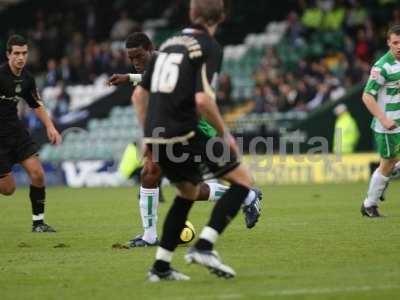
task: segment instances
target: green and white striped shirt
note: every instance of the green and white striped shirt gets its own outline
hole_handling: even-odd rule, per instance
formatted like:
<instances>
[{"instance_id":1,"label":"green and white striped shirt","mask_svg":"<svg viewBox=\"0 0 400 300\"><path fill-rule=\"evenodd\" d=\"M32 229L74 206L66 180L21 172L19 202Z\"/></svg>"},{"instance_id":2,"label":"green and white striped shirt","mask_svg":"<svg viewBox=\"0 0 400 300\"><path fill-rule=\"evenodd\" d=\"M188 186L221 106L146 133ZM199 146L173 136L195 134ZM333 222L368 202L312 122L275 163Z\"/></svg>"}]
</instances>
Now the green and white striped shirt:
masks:
<instances>
[{"instance_id":1,"label":"green and white striped shirt","mask_svg":"<svg viewBox=\"0 0 400 300\"><path fill-rule=\"evenodd\" d=\"M379 106L386 116L392 119L400 126L400 61L396 60L392 53L389 51L379 59L374 65L371 70L369 79L365 87L364 92L373 96L376 100ZM380 122L374 117L371 128L376 132L383 133L400 133L400 127L390 131L384 128Z\"/></svg>"}]
</instances>

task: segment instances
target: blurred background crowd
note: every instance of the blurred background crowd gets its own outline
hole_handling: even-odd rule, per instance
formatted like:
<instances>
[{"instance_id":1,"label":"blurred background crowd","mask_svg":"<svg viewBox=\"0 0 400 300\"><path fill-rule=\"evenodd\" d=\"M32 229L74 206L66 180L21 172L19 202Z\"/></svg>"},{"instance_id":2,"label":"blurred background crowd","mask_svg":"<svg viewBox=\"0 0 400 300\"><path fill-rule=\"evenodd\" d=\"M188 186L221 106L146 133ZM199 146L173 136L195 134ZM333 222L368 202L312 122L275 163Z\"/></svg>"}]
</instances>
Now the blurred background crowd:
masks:
<instances>
[{"instance_id":1,"label":"blurred background crowd","mask_svg":"<svg viewBox=\"0 0 400 300\"><path fill-rule=\"evenodd\" d=\"M354 86L365 81L374 58L385 50L385 31L390 24L400 23L400 5L390 0L295 0L282 2L276 14L268 1L254 1L254 7L250 7L243 1L232 1L231 7L235 15L222 28L222 45L243 42L246 32L260 32L268 22L275 20L285 21L285 33L281 40L274 46L261 49L261 60L256 63L251 71L251 93L234 94L235 82L229 72L221 73L218 91L218 102L223 112L228 112L239 103L250 100L254 103L253 112L258 113L297 111L310 112L327 101L338 99ZM70 111L70 96L66 87L76 85L89 85L94 83L99 76L132 71L125 54L123 41L129 33L140 30L148 32L158 45L167 34L185 26L188 21L186 16L188 0L152 1L120 0L115 1L73 0L57 3L49 0L46 10L36 8L30 1L10 9L1 22L10 24L11 19L13 26L3 27L3 37L0 44L3 50L7 35L15 32L25 34L30 42L29 69L36 74L40 89L59 86L59 93L50 105L53 116L57 118ZM37 126L35 119L29 119L29 113L22 110L29 126ZM266 19L265 14L271 10L271 17ZM19 15L30 15L22 20ZM243 26L234 26L239 23Z\"/></svg>"},{"instance_id":2,"label":"blurred background crowd","mask_svg":"<svg viewBox=\"0 0 400 300\"><path fill-rule=\"evenodd\" d=\"M393 6L387 10L383 9L388 4L383 1L377 4L383 6L378 10L374 10L367 5L366 1L330 1L299 1L298 10L290 12L286 18L287 30L284 39L278 47L267 49L260 65L256 70L254 76L256 83L253 96L256 102L255 112L287 111L292 110L311 111L328 100L337 100L356 84L363 83L367 79L371 65L375 57L385 51L385 36L387 27L393 24L400 24L400 7Z\"/></svg>"}]
</instances>

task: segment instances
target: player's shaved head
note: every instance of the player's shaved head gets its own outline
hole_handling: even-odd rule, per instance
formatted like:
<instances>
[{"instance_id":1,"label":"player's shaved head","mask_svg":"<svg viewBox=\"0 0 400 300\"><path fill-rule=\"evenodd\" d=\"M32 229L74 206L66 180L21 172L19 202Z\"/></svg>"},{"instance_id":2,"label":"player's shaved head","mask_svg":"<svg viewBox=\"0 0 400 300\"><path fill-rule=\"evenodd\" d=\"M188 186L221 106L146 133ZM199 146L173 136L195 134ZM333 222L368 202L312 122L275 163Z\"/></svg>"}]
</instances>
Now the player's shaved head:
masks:
<instances>
[{"instance_id":1,"label":"player's shaved head","mask_svg":"<svg viewBox=\"0 0 400 300\"><path fill-rule=\"evenodd\" d=\"M223 21L225 13L224 12L224 0L191 0L191 5L190 18L193 23L204 24L208 26L212 26L217 24Z\"/></svg>"},{"instance_id":2,"label":"player's shaved head","mask_svg":"<svg viewBox=\"0 0 400 300\"><path fill-rule=\"evenodd\" d=\"M127 49L141 47L146 50L151 50L154 48L150 39L145 33L141 32L136 32L132 34L131 34L127 37L126 42L125 44Z\"/></svg>"}]
</instances>

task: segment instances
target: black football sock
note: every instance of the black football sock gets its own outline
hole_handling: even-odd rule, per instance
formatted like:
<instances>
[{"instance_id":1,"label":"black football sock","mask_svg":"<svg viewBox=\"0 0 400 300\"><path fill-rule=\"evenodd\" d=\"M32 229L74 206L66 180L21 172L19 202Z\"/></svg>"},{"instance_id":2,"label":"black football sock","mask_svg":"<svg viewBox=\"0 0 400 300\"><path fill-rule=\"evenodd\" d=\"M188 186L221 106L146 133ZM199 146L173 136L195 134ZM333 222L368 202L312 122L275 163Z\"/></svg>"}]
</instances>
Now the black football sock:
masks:
<instances>
[{"instance_id":1,"label":"black football sock","mask_svg":"<svg viewBox=\"0 0 400 300\"><path fill-rule=\"evenodd\" d=\"M211 217L207 225L203 230L198 241L195 245L196 248L200 250L212 250L214 240L220 235L237 214L240 209L243 202L246 198L250 190L245 187L240 185L234 184L224 194L218 201L215 205L211 215Z\"/></svg>"},{"instance_id":2,"label":"black football sock","mask_svg":"<svg viewBox=\"0 0 400 300\"><path fill-rule=\"evenodd\" d=\"M186 220L190 210L193 204L193 201L182 198L183 197L176 196L175 200L168 213L164 222L163 230L160 245L163 248L169 251L173 252L176 248L179 242L179 237L181 232L185 225Z\"/></svg>"},{"instance_id":3,"label":"black football sock","mask_svg":"<svg viewBox=\"0 0 400 300\"><path fill-rule=\"evenodd\" d=\"M33 225L43 224L45 205L45 199L46 195L45 191L45 187L36 187L31 185L30 188L30 197L32 209L32 213Z\"/></svg>"},{"instance_id":4,"label":"black football sock","mask_svg":"<svg viewBox=\"0 0 400 300\"><path fill-rule=\"evenodd\" d=\"M181 232L184 227L188 214L194 202L178 196L176 196L175 200L168 213L164 222L163 230L159 249L157 251L156 258L157 258L153 266L154 269L159 272L163 272L167 271L170 267L170 257L172 253L176 248L179 242L179 237ZM168 255L168 259L163 259L164 255L166 258Z\"/></svg>"}]
</instances>

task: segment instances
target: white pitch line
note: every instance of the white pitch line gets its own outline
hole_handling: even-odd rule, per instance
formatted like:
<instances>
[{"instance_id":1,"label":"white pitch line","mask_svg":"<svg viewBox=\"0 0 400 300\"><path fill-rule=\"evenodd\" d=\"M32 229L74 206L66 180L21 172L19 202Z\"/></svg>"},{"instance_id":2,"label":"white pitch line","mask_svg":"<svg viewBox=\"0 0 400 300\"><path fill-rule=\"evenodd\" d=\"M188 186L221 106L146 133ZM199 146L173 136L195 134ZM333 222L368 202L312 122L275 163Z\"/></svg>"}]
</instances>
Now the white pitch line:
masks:
<instances>
[{"instance_id":1,"label":"white pitch line","mask_svg":"<svg viewBox=\"0 0 400 300\"><path fill-rule=\"evenodd\" d=\"M356 292L368 291L375 290L383 290L400 289L400 285L380 285L376 286L352 286L348 287L328 288L313 288L295 289L279 290L262 293L258 295L267 296L281 296L296 295L319 294L324 294Z\"/></svg>"},{"instance_id":2,"label":"white pitch line","mask_svg":"<svg viewBox=\"0 0 400 300\"><path fill-rule=\"evenodd\" d=\"M292 289L286 289L256 293L250 295L246 294L231 294L209 295L192 295L190 300L199 299L239 299L246 298L250 296L275 297L291 296L302 295L315 295L328 294L341 293L360 292L376 290L389 290L400 289L400 285L379 285L375 286L355 286L332 288L314 288ZM187 298L181 297L175 298L176 300L185 299Z\"/></svg>"}]
</instances>

